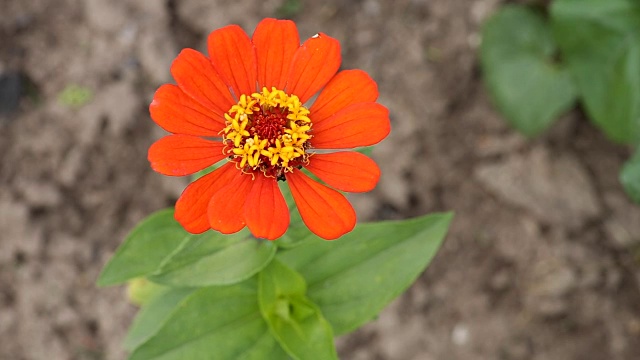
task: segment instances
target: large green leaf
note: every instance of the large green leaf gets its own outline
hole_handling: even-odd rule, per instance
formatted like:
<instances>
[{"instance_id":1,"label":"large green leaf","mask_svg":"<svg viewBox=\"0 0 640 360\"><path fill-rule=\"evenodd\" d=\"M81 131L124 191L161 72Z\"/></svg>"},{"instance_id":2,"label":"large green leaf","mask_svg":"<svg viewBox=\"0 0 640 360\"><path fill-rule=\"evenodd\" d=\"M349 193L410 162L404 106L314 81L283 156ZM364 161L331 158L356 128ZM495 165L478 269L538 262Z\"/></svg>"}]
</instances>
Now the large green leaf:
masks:
<instances>
[{"instance_id":1,"label":"large green leaf","mask_svg":"<svg viewBox=\"0 0 640 360\"><path fill-rule=\"evenodd\" d=\"M556 0L551 9L554 33L561 48L565 59L575 80L586 109L591 118L612 140L623 143L638 143L640 139L640 1L634 0Z\"/></svg>"},{"instance_id":2,"label":"large green leaf","mask_svg":"<svg viewBox=\"0 0 640 360\"><path fill-rule=\"evenodd\" d=\"M157 333L176 307L187 297L193 293L196 289L184 288L179 288L175 289L165 288L165 290L155 296L140 310L128 332L124 342L124 346L127 350L132 351Z\"/></svg>"},{"instance_id":3,"label":"large green leaf","mask_svg":"<svg viewBox=\"0 0 640 360\"><path fill-rule=\"evenodd\" d=\"M482 32L481 63L488 88L496 105L505 116L510 124L527 136L535 136L544 130L562 113L571 108L576 98L575 89L568 72L554 61L557 50L549 27L543 17L525 6L505 6L496 14L486 22Z\"/></svg>"},{"instance_id":4,"label":"large green leaf","mask_svg":"<svg viewBox=\"0 0 640 360\"><path fill-rule=\"evenodd\" d=\"M620 180L623 185L626 192L633 201L640 204L640 147L631 159L627 161L622 170L620 176Z\"/></svg>"},{"instance_id":5,"label":"large green leaf","mask_svg":"<svg viewBox=\"0 0 640 360\"><path fill-rule=\"evenodd\" d=\"M263 318L267 320L272 333L278 340L280 344L293 358L302 360L309 359L338 359L334 345L332 329L328 322L324 319L318 307L305 296L306 284L302 276L276 260L261 272L259 278L259 303Z\"/></svg>"},{"instance_id":6,"label":"large green leaf","mask_svg":"<svg viewBox=\"0 0 640 360\"><path fill-rule=\"evenodd\" d=\"M173 253L189 235L173 217L174 209L167 209L156 212L137 225L121 245L102 271L98 280L98 286L104 286L118 284L137 277L145 276L155 271L165 259Z\"/></svg>"},{"instance_id":7,"label":"large green leaf","mask_svg":"<svg viewBox=\"0 0 640 360\"><path fill-rule=\"evenodd\" d=\"M286 354L269 331L267 324L261 316L257 299L257 283L254 278L243 283L227 286L201 288L182 300L157 332L135 350L129 360L209 360L213 359L266 360L287 359Z\"/></svg>"},{"instance_id":8,"label":"large green leaf","mask_svg":"<svg viewBox=\"0 0 640 360\"><path fill-rule=\"evenodd\" d=\"M271 261L276 251L276 246L271 242L254 238L246 229L238 233L230 235L224 235L215 231L210 231L200 235L191 235L175 253L163 263L161 267L149 277L153 281L163 284L185 287L191 286L195 287L217 285L226 285L242 281L252 276L265 267Z\"/></svg>"},{"instance_id":9,"label":"large green leaf","mask_svg":"<svg viewBox=\"0 0 640 360\"><path fill-rule=\"evenodd\" d=\"M303 275L308 286L307 296L319 306L324 316L332 325L336 335L344 334L355 329L373 318L389 303L409 287L430 262L440 246L446 233L453 214L437 214L401 221L391 221L358 225L353 231L334 241L314 240L280 253L277 258Z\"/></svg>"}]
</instances>

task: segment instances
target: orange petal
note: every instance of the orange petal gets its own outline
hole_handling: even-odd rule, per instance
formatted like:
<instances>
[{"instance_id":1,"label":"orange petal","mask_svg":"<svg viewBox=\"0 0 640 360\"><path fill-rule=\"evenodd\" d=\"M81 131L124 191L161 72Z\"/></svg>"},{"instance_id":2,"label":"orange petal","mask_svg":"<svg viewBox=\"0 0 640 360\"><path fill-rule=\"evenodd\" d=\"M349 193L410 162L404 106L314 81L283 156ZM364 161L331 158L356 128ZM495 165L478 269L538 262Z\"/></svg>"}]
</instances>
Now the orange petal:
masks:
<instances>
[{"instance_id":1,"label":"orange petal","mask_svg":"<svg viewBox=\"0 0 640 360\"><path fill-rule=\"evenodd\" d=\"M278 186L277 180L260 175L256 175L253 186L245 204L244 209L245 218L249 229L255 237L274 240L282 236L286 231L289 225L290 219L288 208L285 200Z\"/></svg>"},{"instance_id":2,"label":"orange petal","mask_svg":"<svg viewBox=\"0 0 640 360\"><path fill-rule=\"evenodd\" d=\"M305 41L298 49L294 55L292 66L288 76L286 88L288 93L297 95L303 104L330 81L335 74L340 66L341 61L340 46L339 42L323 33L320 33Z\"/></svg>"},{"instance_id":3,"label":"orange petal","mask_svg":"<svg viewBox=\"0 0 640 360\"><path fill-rule=\"evenodd\" d=\"M310 118L314 124L326 119L333 115L344 108L352 104L364 102L374 102L378 96L378 90L377 85L366 72L359 70L345 70L340 72L334 77L330 81L321 92L316 100L310 109Z\"/></svg>"},{"instance_id":4,"label":"orange petal","mask_svg":"<svg viewBox=\"0 0 640 360\"><path fill-rule=\"evenodd\" d=\"M231 180L240 175L240 171L235 166L235 162L229 162L211 173L204 176L193 182L185 189L175 205L175 219L189 232L197 234L210 229L209 221L207 215L207 210L209 202L215 193L228 184Z\"/></svg>"},{"instance_id":5,"label":"orange petal","mask_svg":"<svg viewBox=\"0 0 640 360\"><path fill-rule=\"evenodd\" d=\"M257 66L254 46L245 32L238 25L230 25L214 31L208 36L208 50L214 67L223 77L226 83L231 86L237 98L242 94L249 95L256 91L257 71Z\"/></svg>"},{"instance_id":6,"label":"orange petal","mask_svg":"<svg viewBox=\"0 0 640 360\"><path fill-rule=\"evenodd\" d=\"M313 147L320 149L341 149L372 145L377 143L386 137L390 131L389 111L383 106L377 103L359 103L348 106L329 118L317 124L313 123L311 143Z\"/></svg>"},{"instance_id":7,"label":"orange petal","mask_svg":"<svg viewBox=\"0 0 640 360\"><path fill-rule=\"evenodd\" d=\"M170 135L164 137L157 141L149 148L148 157L152 168L156 171L162 174L172 176L182 176L192 174L216 163L226 157L223 153L224 145L220 142L206 140L198 137L187 135Z\"/></svg>"},{"instance_id":8,"label":"orange petal","mask_svg":"<svg viewBox=\"0 0 640 360\"><path fill-rule=\"evenodd\" d=\"M164 84L156 92L153 100L149 108L151 117L157 124L168 132L198 136L219 136L220 131L224 128L224 119L210 109L207 108L183 92L179 87L169 84Z\"/></svg>"},{"instance_id":9,"label":"orange petal","mask_svg":"<svg viewBox=\"0 0 640 360\"><path fill-rule=\"evenodd\" d=\"M178 85L184 92L219 116L220 119L224 119L224 115L235 103L227 85L222 80L220 76L216 71L208 58L199 52L192 49L184 49L173 62L171 68L171 72Z\"/></svg>"},{"instance_id":10,"label":"orange petal","mask_svg":"<svg viewBox=\"0 0 640 360\"><path fill-rule=\"evenodd\" d=\"M331 240L336 239L354 228L356 221L356 215L354 210L348 201L342 194L319 183L313 180L299 171L294 171L285 175L289 185L294 199L304 223L315 234L327 240Z\"/></svg>"},{"instance_id":11,"label":"orange petal","mask_svg":"<svg viewBox=\"0 0 640 360\"><path fill-rule=\"evenodd\" d=\"M256 48L258 85L259 89L275 87L282 90L285 87L287 78L295 52L300 46L300 42L298 32L295 23L289 20L279 20L268 18L261 21L257 26L253 36L252 41Z\"/></svg>"},{"instance_id":12,"label":"orange petal","mask_svg":"<svg viewBox=\"0 0 640 360\"><path fill-rule=\"evenodd\" d=\"M208 207L208 217L211 228L225 234L229 234L237 232L245 228L244 205L254 182L251 175L245 175L235 176L232 181L218 191L210 200Z\"/></svg>"},{"instance_id":13,"label":"orange petal","mask_svg":"<svg viewBox=\"0 0 640 360\"><path fill-rule=\"evenodd\" d=\"M368 157L360 153L354 152L338 152L327 154L316 154L309 158L309 164L305 167L313 174L332 187L342 191L353 192L366 192L374 189L380 177L380 170L374 161Z\"/></svg>"}]
</instances>

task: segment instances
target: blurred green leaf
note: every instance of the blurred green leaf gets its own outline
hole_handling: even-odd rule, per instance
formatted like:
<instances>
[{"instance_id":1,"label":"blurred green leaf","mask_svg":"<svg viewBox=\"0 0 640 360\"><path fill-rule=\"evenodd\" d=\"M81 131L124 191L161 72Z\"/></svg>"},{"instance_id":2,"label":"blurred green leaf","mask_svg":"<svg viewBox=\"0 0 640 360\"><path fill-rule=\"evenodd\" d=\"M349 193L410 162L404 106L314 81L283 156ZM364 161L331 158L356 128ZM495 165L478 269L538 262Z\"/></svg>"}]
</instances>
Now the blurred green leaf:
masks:
<instances>
[{"instance_id":1,"label":"blurred green leaf","mask_svg":"<svg viewBox=\"0 0 640 360\"><path fill-rule=\"evenodd\" d=\"M276 260L261 272L259 278L259 304L263 316L267 321L272 333L278 340L281 346L295 359L337 359L331 326L323 317L318 307L305 296L306 284L302 276Z\"/></svg>"},{"instance_id":2,"label":"blurred green leaf","mask_svg":"<svg viewBox=\"0 0 640 360\"><path fill-rule=\"evenodd\" d=\"M166 287L141 308L128 332L124 342L124 346L127 350L132 351L146 341L158 331L169 317L171 313L184 299L195 291L195 289L185 288L180 288L172 289Z\"/></svg>"},{"instance_id":3,"label":"blurred green leaf","mask_svg":"<svg viewBox=\"0 0 640 360\"><path fill-rule=\"evenodd\" d=\"M360 224L351 232L334 241L313 240L291 249L280 252L277 258L303 276L308 286L307 296L320 307L322 313L332 326L336 336L352 331L373 318L388 304L410 286L428 265L438 250L446 234L453 215L447 214L435 214L407 220Z\"/></svg>"},{"instance_id":4,"label":"blurred green leaf","mask_svg":"<svg viewBox=\"0 0 640 360\"><path fill-rule=\"evenodd\" d=\"M549 27L543 17L525 6L509 5L503 7L486 22L482 32L481 63L488 88L495 103L510 124L527 136L534 136L545 130L557 117L571 108L576 99L576 92L568 72L554 61L557 50Z\"/></svg>"},{"instance_id":5,"label":"blurred green leaf","mask_svg":"<svg viewBox=\"0 0 640 360\"><path fill-rule=\"evenodd\" d=\"M254 238L246 229L238 233L230 235L225 235L215 231L209 231L203 234L190 236L172 256L166 259L159 269L149 276L150 280L163 284L174 286L199 286L226 285L242 281L254 275L268 264L276 253L276 247L272 242Z\"/></svg>"},{"instance_id":6,"label":"blurred green leaf","mask_svg":"<svg viewBox=\"0 0 640 360\"><path fill-rule=\"evenodd\" d=\"M626 162L620 174L620 181L629 197L636 203L640 204L640 148L638 148L632 158Z\"/></svg>"},{"instance_id":7,"label":"blurred green leaf","mask_svg":"<svg viewBox=\"0 0 640 360\"><path fill-rule=\"evenodd\" d=\"M190 236L173 217L174 209L166 209L154 213L138 224L126 238L124 242L105 266L97 282L99 286L104 286L118 284L134 278L145 276L154 272L164 260L168 257Z\"/></svg>"},{"instance_id":8,"label":"blurred green leaf","mask_svg":"<svg viewBox=\"0 0 640 360\"><path fill-rule=\"evenodd\" d=\"M291 18L298 14L302 10L303 6L302 0L283 0L282 4L277 8L276 13L279 17L286 18Z\"/></svg>"},{"instance_id":9,"label":"blurred green leaf","mask_svg":"<svg viewBox=\"0 0 640 360\"><path fill-rule=\"evenodd\" d=\"M286 359L287 355L278 344L261 315L257 299L257 283L254 278L243 283L227 286L201 288L180 300L177 294L178 305L163 323L160 329L134 351L129 360L149 360L153 359L174 360L199 360L222 359L257 360ZM157 312L158 317L165 316Z\"/></svg>"},{"instance_id":10,"label":"blurred green leaf","mask_svg":"<svg viewBox=\"0 0 640 360\"><path fill-rule=\"evenodd\" d=\"M60 93L58 98L61 103L69 107L77 108L81 107L90 101L93 97L93 93L89 88L73 84L68 86Z\"/></svg>"},{"instance_id":11,"label":"blurred green leaf","mask_svg":"<svg viewBox=\"0 0 640 360\"><path fill-rule=\"evenodd\" d=\"M611 140L622 143L638 143L640 139L640 2L635 0L558 0L553 3L551 10L554 33L561 48L565 59L575 80L586 109L593 122L602 129Z\"/></svg>"}]
</instances>

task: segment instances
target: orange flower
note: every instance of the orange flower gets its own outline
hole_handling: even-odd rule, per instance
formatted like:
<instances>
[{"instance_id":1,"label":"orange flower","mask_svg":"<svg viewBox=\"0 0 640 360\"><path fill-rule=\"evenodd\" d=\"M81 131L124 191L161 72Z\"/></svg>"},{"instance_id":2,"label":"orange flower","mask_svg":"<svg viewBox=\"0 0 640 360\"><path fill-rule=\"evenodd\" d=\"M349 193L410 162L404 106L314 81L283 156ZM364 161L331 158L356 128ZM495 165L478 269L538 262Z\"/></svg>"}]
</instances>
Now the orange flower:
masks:
<instances>
[{"instance_id":1,"label":"orange flower","mask_svg":"<svg viewBox=\"0 0 640 360\"><path fill-rule=\"evenodd\" d=\"M375 162L358 152L313 153L315 149L348 149L376 144L387 136L390 130L388 110L375 102L378 95L376 83L362 70L345 70L337 73L341 61L339 41L321 33L307 40L301 46L295 23L285 20L266 19L259 23L251 40L239 26L231 25L212 32L208 38L209 58L191 49L184 49L173 62L171 72L178 85L165 84L158 89L150 106L151 117L160 126L172 134L159 140L150 147L148 157L153 169L162 174L174 176L190 175L227 158L227 164L189 184L176 203L175 218L190 233L201 233L211 228L226 234L237 232L247 226L256 237L274 240L284 234L290 222L287 206L277 181L287 181L305 225L315 234L325 239L335 239L353 229L357 218L352 206L338 190L350 192L367 192L376 186L380 172ZM315 181L302 172L303 167L332 188ZM310 107L304 106L318 90L320 94Z\"/></svg>"}]
</instances>

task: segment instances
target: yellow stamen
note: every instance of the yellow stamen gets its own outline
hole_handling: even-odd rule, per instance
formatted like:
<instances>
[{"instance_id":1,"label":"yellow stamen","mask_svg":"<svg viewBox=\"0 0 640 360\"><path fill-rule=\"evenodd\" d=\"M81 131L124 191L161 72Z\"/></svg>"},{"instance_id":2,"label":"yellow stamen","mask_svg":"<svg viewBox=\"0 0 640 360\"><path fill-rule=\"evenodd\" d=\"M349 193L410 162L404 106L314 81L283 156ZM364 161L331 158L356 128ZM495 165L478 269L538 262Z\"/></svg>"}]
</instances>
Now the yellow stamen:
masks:
<instances>
[{"instance_id":1,"label":"yellow stamen","mask_svg":"<svg viewBox=\"0 0 640 360\"><path fill-rule=\"evenodd\" d=\"M309 146L308 141L311 137L308 133L311 129L310 113L297 96L288 94L273 87L269 90L265 86L261 92L254 93L249 96L243 94L235 105L224 115L226 126L221 132L224 142L234 148L225 150L225 154L230 154L232 158L239 162L239 168L244 172L247 165L252 168L261 170L268 176L280 176L284 173L292 171L297 164L306 163L310 154L306 152ZM273 125L268 121L276 121ZM295 164L289 165L296 159Z\"/></svg>"}]
</instances>

